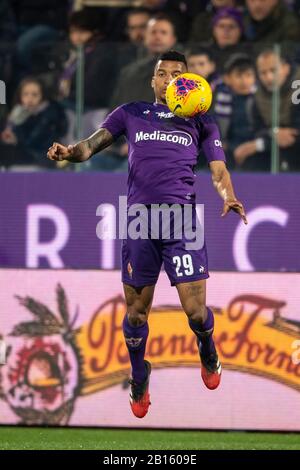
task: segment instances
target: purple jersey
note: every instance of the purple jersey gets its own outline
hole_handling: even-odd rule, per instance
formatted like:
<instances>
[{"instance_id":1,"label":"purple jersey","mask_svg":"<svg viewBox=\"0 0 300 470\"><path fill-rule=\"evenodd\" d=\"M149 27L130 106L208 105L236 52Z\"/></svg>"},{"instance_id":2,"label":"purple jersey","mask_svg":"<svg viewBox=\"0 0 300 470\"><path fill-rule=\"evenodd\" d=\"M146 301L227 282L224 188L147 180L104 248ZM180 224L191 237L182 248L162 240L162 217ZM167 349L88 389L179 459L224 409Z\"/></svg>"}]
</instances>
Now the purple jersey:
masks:
<instances>
[{"instance_id":1,"label":"purple jersey","mask_svg":"<svg viewBox=\"0 0 300 470\"><path fill-rule=\"evenodd\" d=\"M141 203L145 204L176 203L182 204L195 202L194 186L195 176L193 168L196 164L200 149L202 148L208 162L215 160L225 161L225 156L221 144L219 130L211 115L198 115L192 118L185 119L174 116L165 105L155 103L139 102L132 102L119 107L109 114L101 126L109 131L114 138L125 135L129 145L128 168L128 204Z\"/></svg>"}]
</instances>

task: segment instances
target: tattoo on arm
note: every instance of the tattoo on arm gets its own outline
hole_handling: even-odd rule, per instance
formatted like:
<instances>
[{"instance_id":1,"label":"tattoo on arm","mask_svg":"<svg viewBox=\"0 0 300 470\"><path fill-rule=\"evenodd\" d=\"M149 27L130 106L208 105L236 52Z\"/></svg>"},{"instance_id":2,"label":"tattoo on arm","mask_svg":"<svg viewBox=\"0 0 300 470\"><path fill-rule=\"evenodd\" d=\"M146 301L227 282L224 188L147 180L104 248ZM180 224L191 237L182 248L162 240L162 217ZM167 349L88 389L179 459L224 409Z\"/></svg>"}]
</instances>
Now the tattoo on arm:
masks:
<instances>
[{"instance_id":1,"label":"tattoo on arm","mask_svg":"<svg viewBox=\"0 0 300 470\"><path fill-rule=\"evenodd\" d=\"M89 137L88 139L81 141L75 145L73 151L73 155L68 160L72 162L83 162L87 160L92 157L95 153L99 152L107 147L112 144L113 140L114 140L112 135L106 128L101 128Z\"/></svg>"},{"instance_id":2,"label":"tattoo on arm","mask_svg":"<svg viewBox=\"0 0 300 470\"><path fill-rule=\"evenodd\" d=\"M105 128L101 128L86 140L89 149L91 153L91 156L96 153L99 152L107 147L112 144L114 139L113 138L112 134L106 129Z\"/></svg>"}]
</instances>

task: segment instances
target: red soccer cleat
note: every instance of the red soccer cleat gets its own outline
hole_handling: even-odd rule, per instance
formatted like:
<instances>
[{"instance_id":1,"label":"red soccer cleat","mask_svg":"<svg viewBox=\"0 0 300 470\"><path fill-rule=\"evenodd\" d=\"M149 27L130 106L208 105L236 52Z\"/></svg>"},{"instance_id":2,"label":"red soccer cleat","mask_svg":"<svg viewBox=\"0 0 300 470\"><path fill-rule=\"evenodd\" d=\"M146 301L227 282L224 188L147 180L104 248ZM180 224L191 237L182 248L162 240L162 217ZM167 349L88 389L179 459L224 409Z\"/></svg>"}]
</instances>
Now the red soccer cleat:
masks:
<instances>
[{"instance_id":1,"label":"red soccer cleat","mask_svg":"<svg viewBox=\"0 0 300 470\"><path fill-rule=\"evenodd\" d=\"M151 372L151 364L145 360L145 366L147 370L147 377L145 381L141 384L135 383L133 379L130 379L129 382L131 386L130 401L131 408L134 415L138 418L143 418L147 414L149 407L151 403L150 401L149 386L149 380Z\"/></svg>"},{"instance_id":2,"label":"red soccer cleat","mask_svg":"<svg viewBox=\"0 0 300 470\"><path fill-rule=\"evenodd\" d=\"M208 389L213 390L219 386L221 379L222 368L217 353L211 353L208 357L204 358L204 357L200 355L201 359L201 375L204 383Z\"/></svg>"}]
</instances>

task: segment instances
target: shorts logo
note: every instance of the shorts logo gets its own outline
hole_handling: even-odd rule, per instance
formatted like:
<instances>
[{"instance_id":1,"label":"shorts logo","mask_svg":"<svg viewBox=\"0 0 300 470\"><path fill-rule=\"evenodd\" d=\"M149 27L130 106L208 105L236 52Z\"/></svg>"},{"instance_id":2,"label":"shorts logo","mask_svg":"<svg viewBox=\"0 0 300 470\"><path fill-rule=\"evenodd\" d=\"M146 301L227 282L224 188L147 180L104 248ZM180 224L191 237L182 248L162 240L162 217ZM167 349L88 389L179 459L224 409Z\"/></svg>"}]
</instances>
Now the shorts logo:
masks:
<instances>
[{"instance_id":1,"label":"shorts logo","mask_svg":"<svg viewBox=\"0 0 300 470\"><path fill-rule=\"evenodd\" d=\"M204 273L205 271L205 270L204 266L200 266L199 271L200 273Z\"/></svg>"},{"instance_id":2,"label":"shorts logo","mask_svg":"<svg viewBox=\"0 0 300 470\"><path fill-rule=\"evenodd\" d=\"M216 139L214 141L215 146L218 147L222 147L222 142L220 140Z\"/></svg>"},{"instance_id":3,"label":"shorts logo","mask_svg":"<svg viewBox=\"0 0 300 470\"><path fill-rule=\"evenodd\" d=\"M186 147L190 146L192 143L192 137L189 133L182 131L162 131L156 130L152 133L148 133L143 131L136 132L135 143L142 141L148 141L148 140L152 141L169 142L178 144L182 145Z\"/></svg>"},{"instance_id":4,"label":"shorts logo","mask_svg":"<svg viewBox=\"0 0 300 470\"><path fill-rule=\"evenodd\" d=\"M127 266L127 270L130 277L132 278L132 276L133 270L130 261Z\"/></svg>"},{"instance_id":5,"label":"shorts logo","mask_svg":"<svg viewBox=\"0 0 300 470\"><path fill-rule=\"evenodd\" d=\"M125 338L127 344L132 347L138 347L141 343L143 339L144 338L136 338L130 337L132 338Z\"/></svg>"}]
</instances>

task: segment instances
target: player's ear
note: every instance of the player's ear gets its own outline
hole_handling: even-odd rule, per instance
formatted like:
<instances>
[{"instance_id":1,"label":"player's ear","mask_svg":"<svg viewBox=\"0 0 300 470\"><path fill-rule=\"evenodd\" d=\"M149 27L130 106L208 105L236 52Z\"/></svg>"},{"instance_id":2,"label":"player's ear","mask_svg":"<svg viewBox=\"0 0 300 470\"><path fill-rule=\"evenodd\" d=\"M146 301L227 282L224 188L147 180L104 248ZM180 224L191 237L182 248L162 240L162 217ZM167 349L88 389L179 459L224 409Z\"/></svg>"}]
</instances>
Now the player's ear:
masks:
<instances>
[{"instance_id":1,"label":"player's ear","mask_svg":"<svg viewBox=\"0 0 300 470\"><path fill-rule=\"evenodd\" d=\"M151 80L151 87L154 88L154 75Z\"/></svg>"}]
</instances>

